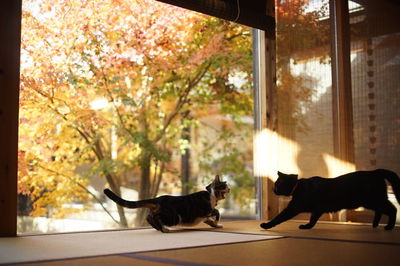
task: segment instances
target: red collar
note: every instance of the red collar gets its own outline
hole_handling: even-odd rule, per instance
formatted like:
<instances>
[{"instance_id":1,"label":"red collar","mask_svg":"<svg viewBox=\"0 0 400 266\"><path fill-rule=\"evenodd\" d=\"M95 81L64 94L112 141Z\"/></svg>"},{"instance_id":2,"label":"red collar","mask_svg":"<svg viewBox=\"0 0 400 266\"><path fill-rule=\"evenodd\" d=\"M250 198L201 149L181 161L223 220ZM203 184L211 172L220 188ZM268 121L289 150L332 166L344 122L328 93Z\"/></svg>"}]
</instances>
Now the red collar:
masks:
<instances>
[{"instance_id":1,"label":"red collar","mask_svg":"<svg viewBox=\"0 0 400 266\"><path fill-rule=\"evenodd\" d=\"M290 194L288 195L291 196L292 196L296 189L298 184L298 181L296 181L296 183L293 188Z\"/></svg>"}]
</instances>

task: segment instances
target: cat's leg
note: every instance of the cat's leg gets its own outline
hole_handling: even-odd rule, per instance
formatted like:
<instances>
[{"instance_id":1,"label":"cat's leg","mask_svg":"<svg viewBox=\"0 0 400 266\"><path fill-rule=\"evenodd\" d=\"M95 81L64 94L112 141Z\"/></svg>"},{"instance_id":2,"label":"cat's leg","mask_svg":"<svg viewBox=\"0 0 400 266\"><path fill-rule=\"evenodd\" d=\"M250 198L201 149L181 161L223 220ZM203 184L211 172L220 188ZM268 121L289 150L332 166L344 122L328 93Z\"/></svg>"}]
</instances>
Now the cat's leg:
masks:
<instances>
[{"instance_id":1,"label":"cat's leg","mask_svg":"<svg viewBox=\"0 0 400 266\"><path fill-rule=\"evenodd\" d=\"M152 214L149 214L146 219L147 221L154 229L158 230L162 229L158 227L154 221L153 216Z\"/></svg>"},{"instance_id":2,"label":"cat's leg","mask_svg":"<svg viewBox=\"0 0 400 266\"><path fill-rule=\"evenodd\" d=\"M169 232L169 229L165 227L162 223L160 219L156 218L155 220L154 217L152 214L149 214L146 219L149 224L155 229L159 231L165 232Z\"/></svg>"},{"instance_id":3,"label":"cat's leg","mask_svg":"<svg viewBox=\"0 0 400 266\"><path fill-rule=\"evenodd\" d=\"M154 224L151 224L154 228L164 233L166 233L170 232L170 231L163 223L160 217L160 214L154 214L156 215L152 215L152 223Z\"/></svg>"},{"instance_id":4,"label":"cat's leg","mask_svg":"<svg viewBox=\"0 0 400 266\"><path fill-rule=\"evenodd\" d=\"M375 213L372 226L374 227L372 228L376 228L379 224L380 218L381 220L382 213L379 211L375 210Z\"/></svg>"},{"instance_id":5,"label":"cat's leg","mask_svg":"<svg viewBox=\"0 0 400 266\"><path fill-rule=\"evenodd\" d=\"M218 210L217 209L213 209L212 213L210 214L215 217L215 221L218 223L220 219L220 214Z\"/></svg>"},{"instance_id":6,"label":"cat's leg","mask_svg":"<svg viewBox=\"0 0 400 266\"><path fill-rule=\"evenodd\" d=\"M311 229L316 224L318 220L321 216L324 213L320 212L313 212L311 215L310 220L308 224L301 225L300 224L299 229Z\"/></svg>"},{"instance_id":7,"label":"cat's leg","mask_svg":"<svg viewBox=\"0 0 400 266\"><path fill-rule=\"evenodd\" d=\"M279 224L292 218L301 212L294 206L289 204L287 208L286 208L268 223L261 223L260 226L264 229L269 229Z\"/></svg>"},{"instance_id":8,"label":"cat's leg","mask_svg":"<svg viewBox=\"0 0 400 266\"><path fill-rule=\"evenodd\" d=\"M146 219L149 224L155 229L159 231L163 231L163 226L157 214L149 214Z\"/></svg>"},{"instance_id":9,"label":"cat's leg","mask_svg":"<svg viewBox=\"0 0 400 266\"><path fill-rule=\"evenodd\" d=\"M382 208L381 212L387 215L388 215L388 224L383 228L386 230L392 230L394 227L396 222L396 218L397 210L395 206L388 200L387 199L381 207Z\"/></svg>"},{"instance_id":10,"label":"cat's leg","mask_svg":"<svg viewBox=\"0 0 400 266\"><path fill-rule=\"evenodd\" d=\"M213 227L217 228L221 228L224 227L220 224L218 224L218 223L220 219L220 214L218 210L217 209L213 209L209 218L208 218L203 222ZM214 217L214 219L210 219L213 217Z\"/></svg>"},{"instance_id":11,"label":"cat's leg","mask_svg":"<svg viewBox=\"0 0 400 266\"><path fill-rule=\"evenodd\" d=\"M219 224L215 221L211 219L207 218L204 222L205 223L212 227L217 228L223 228L223 225Z\"/></svg>"}]
</instances>

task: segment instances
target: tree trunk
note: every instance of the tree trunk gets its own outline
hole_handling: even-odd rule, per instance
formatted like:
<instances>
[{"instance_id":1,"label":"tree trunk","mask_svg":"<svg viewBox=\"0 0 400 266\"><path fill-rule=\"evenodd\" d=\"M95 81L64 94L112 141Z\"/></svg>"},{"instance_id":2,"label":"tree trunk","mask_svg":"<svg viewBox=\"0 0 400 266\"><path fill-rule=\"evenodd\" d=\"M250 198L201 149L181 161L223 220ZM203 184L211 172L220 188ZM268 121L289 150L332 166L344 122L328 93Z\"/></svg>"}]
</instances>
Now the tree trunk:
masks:
<instances>
[{"instance_id":1,"label":"tree trunk","mask_svg":"<svg viewBox=\"0 0 400 266\"><path fill-rule=\"evenodd\" d=\"M106 176L106 178L109 184L112 191L116 194L121 197L121 191L120 186L115 184L114 180L116 180L110 175L112 174L107 173ZM125 212L123 207L117 204L117 208L119 216L119 220L120 226L125 228L128 227L127 218L126 220Z\"/></svg>"},{"instance_id":2,"label":"tree trunk","mask_svg":"<svg viewBox=\"0 0 400 266\"><path fill-rule=\"evenodd\" d=\"M141 158L141 176L140 185L139 196L139 200L151 198L150 191L150 174L151 160L151 156L148 152L144 151L143 152ZM137 209L135 223L136 226L143 226L147 224L145 220L149 210L145 208L139 208L141 209Z\"/></svg>"},{"instance_id":3,"label":"tree trunk","mask_svg":"<svg viewBox=\"0 0 400 266\"><path fill-rule=\"evenodd\" d=\"M184 152L185 153L181 155L181 170L182 176L181 180L182 184L182 189L181 191L182 195L188 195L190 191L189 183L190 181L190 150L189 148L185 148ZM191 139L190 138L190 128L186 126L185 126L181 135L181 139L184 140L188 141L190 143Z\"/></svg>"},{"instance_id":4,"label":"tree trunk","mask_svg":"<svg viewBox=\"0 0 400 266\"><path fill-rule=\"evenodd\" d=\"M119 205L117 205L117 208L120 219L120 226L125 228L128 227L127 218L126 220L125 212L123 207Z\"/></svg>"}]
</instances>

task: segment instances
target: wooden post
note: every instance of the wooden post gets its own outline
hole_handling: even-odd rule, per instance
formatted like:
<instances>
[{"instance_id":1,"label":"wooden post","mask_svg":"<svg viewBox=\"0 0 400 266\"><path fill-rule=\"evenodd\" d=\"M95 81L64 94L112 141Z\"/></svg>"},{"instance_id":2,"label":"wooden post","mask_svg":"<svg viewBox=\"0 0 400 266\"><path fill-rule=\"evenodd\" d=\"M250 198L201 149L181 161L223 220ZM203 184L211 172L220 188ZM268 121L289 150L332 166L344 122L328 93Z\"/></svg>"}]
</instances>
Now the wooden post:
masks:
<instances>
[{"instance_id":1,"label":"wooden post","mask_svg":"<svg viewBox=\"0 0 400 266\"><path fill-rule=\"evenodd\" d=\"M354 150L353 127L352 93L351 78L350 46L349 13L347 0L330 0L331 43L332 71L332 100L333 106L332 110L333 114L334 146L334 153L337 158L349 162L354 162Z\"/></svg>"},{"instance_id":2,"label":"wooden post","mask_svg":"<svg viewBox=\"0 0 400 266\"><path fill-rule=\"evenodd\" d=\"M16 225L17 213L17 165L18 143L18 110L19 88L20 35L21 29L21 0L2 0L0 3L0 145L1 149L0 156L0 236L15 236L17 231Z\"/></svg>"},{"instance_id":3,"label":"wooden post","mask_svg":"<svg viewBox=\"0 0 400 266\"><path fill-rule=\"evenodd\" d=\"M276 43L275 28L271 31L266 31L265 48L265 59L266 65L265 69L266 81L266 128L271 132L277 132L277 106L276 63ZM265 219L269 220L275 217L279 212L279 199L273 192L273 187L274 183L272 177L269 175L266 179L266 186L263 193L266 198L268 203L264 211L265 215ZM267 1L267 11L266 9L267 16L275 17L275 1ZM277 151L273 151L274 154L277 154ZM264 147L269 149L272 147ZM268 158L268 160L272 160L272 158ZM276 145L272 146L276 148Z\"/></svg>"},{"instance_id":4,"label":"wooden post","mask_svg":"<svg viewBox=\"0 0 400 266\"><path fill-rule=\"evenodd\" d=\"M262 31L257 29L253 29L253 72L254 80L253 78L254 86L254 135L253 150L254 172L256 180L257 208L256 210L258 219L266 219L265 210L268 203L267 197L265 194L268 184L266 182L266 177L263 172L259 170L263 161L269 158L262 158L262 154L258 150L266 147L260 147L262 142L258 141L259 135L261 135L264 128L266 128L266 93L265 48L265 33Z\"/></svg>"},{"instance_id":5,"label":"wooden post","mask_svg":"<svg viewBox=\"0 0 400 266\"><path fill-rule=\"evenodd\" d=\"M261 150L271 150L275 145L266 141L257 142L257 139L265 137L264 131L276 132L277 128L277 112L276 99L277 95L276 78L276 60L275 28L265 31L253 30L253 48L254 52L253 56L254 66L254 91L255 135L254 150L255 172L257 180L257 188L258 202L257 215L259 219L267 220L273 218L278 212L278 200L272 192L273 182L270 176L266 173L260 170L263 164L265 165L267 161L274 158L266 158L265 154L272 154L273 152L266 153ZM268 1L267 5L266 16L275 17L275 6L274 1ZM264 146L260 147L261 143ZM273 163L268 164L273 166Z\"/></svg>"}]
</instances>

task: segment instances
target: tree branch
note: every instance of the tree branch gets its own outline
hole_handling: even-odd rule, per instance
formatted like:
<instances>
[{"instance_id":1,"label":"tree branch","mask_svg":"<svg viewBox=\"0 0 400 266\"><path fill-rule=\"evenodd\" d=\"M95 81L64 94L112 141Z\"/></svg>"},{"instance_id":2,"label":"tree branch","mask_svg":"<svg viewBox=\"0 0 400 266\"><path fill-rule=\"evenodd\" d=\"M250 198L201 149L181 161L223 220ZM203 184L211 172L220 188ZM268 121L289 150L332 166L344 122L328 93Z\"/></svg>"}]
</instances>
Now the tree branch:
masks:
<instances>
[{"instance_id":1,"label":"tree branch","mask_svg":"<svg viewBox=\"0 0 400 266\"><path fill-rule=\"evenodd\" d=\"M195 77L191 80L188 81L188 83L187 87L184 91L183 94L179 95L179 97L175 105L174 109L164 121L163 128L159 134L154 138L154 142L158 142L162 137L165 133L170 124L173 120L179 113L182 108L188 101L188 96L192 88L196 86L200 81L201 79L205 74L211 65L211 62L207 62L204 67L202 71L199 71Z\"/></svg>"},{"instance_id":2,"label":"tree branch","mask_svg":"<svg viewBox=\"0 0 400 266\"><path fill-rule=\"evenodd\" d=\"M65 177L77 185L82 189L89 194L99 203L106 213L110 216L113 221L120 225L120 222L115 219L112 215L105 207L99 198L97 198L97 196L89 190L83 185L69 176L63 173L61 173L45 167L39 164L37 166L42 169L55 174Z\"/></svg>"}]
</instances>

